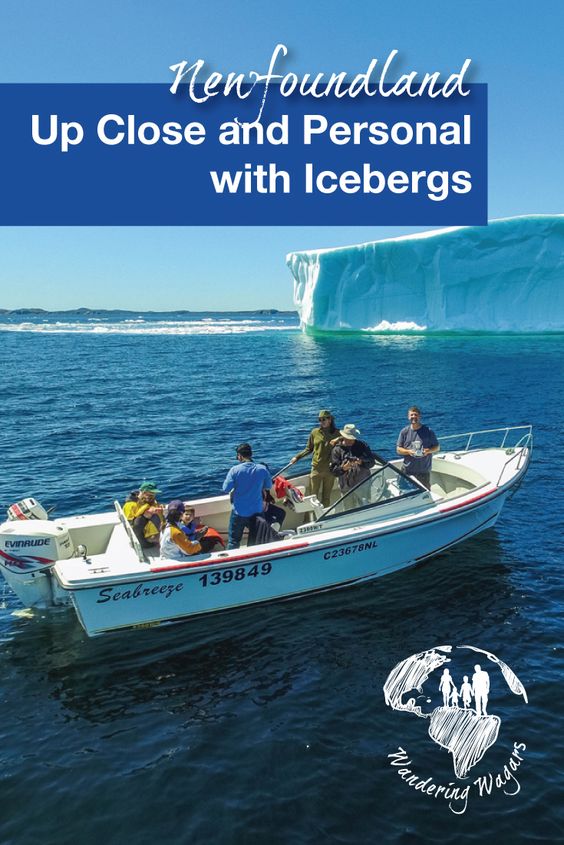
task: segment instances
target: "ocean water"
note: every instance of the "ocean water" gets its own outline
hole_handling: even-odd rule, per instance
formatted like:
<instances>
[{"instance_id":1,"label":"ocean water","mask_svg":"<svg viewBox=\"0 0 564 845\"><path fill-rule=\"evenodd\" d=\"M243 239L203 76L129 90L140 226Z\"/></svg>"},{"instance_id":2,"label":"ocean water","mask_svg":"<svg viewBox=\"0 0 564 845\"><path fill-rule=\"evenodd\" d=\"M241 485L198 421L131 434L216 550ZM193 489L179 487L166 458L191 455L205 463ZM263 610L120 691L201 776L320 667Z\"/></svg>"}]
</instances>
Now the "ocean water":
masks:
<instances>
[{"instance_id":1,"label":"ocean water","mask_svg":"<svg viewBox=\"0 0 564 845\"><path fill-rule=\"evenodd\" d=\"M59 515L105 510L144 479L157 480L165 499L217 493L240 440L252 442L256 456L278 469L303 445L321 407L332 408L340 424L355 422L375 451L391 456L409 404L420 404L426 421L439 435L527 423L534 425L535 449L531 468L495 528L419 567L361 586L308 599L213 616L172 627L88 639L70 611L27 615L7 586L0 586L1 781L0 842L4 845L67 843L211 843L225 845L253 843L499 843L563 841L564 630L561 540L564 476L558 415L564 406L562 336L431 335L303 336L292 314L156 314L0 315L0 380L2 401L0 507L32 494ZM442 644L475 645L509 664L527 690L528 702L510 693L494 664L486 661L491 680L490 709L501 718L500 736L464 783L456 780L450 753L429 740L426 722L387 707L381 690L389 672L407 656ZM403 747L420 782L470 789L467 801L445 799L409 785L388 757ZM515 742L523 760L516 770L509 766ZM473 782L492 774L491 795ZM473 671L474 658L457 658L460 671ZM437 696L438 678L423 693Z\"/></svg>"}]
</instances>

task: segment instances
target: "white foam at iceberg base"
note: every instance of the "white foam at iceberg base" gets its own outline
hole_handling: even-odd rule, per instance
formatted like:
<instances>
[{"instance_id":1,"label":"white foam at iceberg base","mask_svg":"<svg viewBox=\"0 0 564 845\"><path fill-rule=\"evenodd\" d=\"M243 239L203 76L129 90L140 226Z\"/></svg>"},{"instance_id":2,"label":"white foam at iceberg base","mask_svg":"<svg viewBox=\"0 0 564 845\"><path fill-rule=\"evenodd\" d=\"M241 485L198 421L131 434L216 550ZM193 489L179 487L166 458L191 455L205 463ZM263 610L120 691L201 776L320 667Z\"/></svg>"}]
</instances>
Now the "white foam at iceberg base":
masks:
<instances>
[{"instance_id":1,"label":"white foam at iceberg base","mask_svg":"<svg viewBox=\"0 0 564 845\"><path fill-rule=\"evenodd\" d=\"M421 326L413 322L403 321L392 323L386 320L382 320L378 325L372 327L368 327L363 331L376 332L402 332L425 331L427 327L425 326Z\"/></svg>"},{"instance_id":2,"label":"white foam at iceberg base","mask_svg":"<svg viewBox=\"0 0 564 845\"><path fill-rule=\"evenodd\" d=\"M488 226L451 228L352 246L290 253L287 262L294 277L294 301L298 309L302 327L328 331L483 331L506 332L564 331L564 215L536 215L491 221Z\"/></svg>"}]
</instances>

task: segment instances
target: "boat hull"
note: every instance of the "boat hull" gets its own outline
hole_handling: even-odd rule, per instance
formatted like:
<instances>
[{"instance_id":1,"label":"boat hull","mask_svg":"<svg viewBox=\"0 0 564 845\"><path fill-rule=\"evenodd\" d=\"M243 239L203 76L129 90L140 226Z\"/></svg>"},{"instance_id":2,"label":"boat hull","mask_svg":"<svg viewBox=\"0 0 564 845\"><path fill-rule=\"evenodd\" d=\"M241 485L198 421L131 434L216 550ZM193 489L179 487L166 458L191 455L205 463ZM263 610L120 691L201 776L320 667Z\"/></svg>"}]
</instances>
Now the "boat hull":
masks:
<instances>
[{"instance_id":1,"label":"boat hull","mask_svg":"<svg viewBox=\"0 0 564 845\"><path fill-rule=\"evenodd\" d=\"M308 537L287 548L239 550L226 556L225 561L211 566L163 566L136 579L79 588L69 589L80 622L90 636L127 628L138 628L180 621L193 616L267 602L302 597L313 593L342 588L377 578L418 563L493 526L502 508L508 491L498 491L476 502L440 511L418 522L387 530L379 526L361 526L341 540Z\"/></svg>"}]
</instances>

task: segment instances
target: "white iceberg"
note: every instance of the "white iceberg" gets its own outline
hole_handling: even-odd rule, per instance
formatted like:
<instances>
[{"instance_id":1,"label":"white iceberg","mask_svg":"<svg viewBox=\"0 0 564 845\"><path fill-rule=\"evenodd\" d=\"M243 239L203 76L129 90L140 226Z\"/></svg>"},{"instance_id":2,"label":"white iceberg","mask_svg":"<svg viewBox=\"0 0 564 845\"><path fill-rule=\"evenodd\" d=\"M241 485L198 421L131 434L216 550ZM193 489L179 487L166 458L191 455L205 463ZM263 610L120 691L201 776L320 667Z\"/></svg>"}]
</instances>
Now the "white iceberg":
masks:
<instances>
[{"instance_id":1,"label":"white iceberg","mask_svg":"<svg viewBox=\"0 0 564 845\"><path fill-rule=\"evenodd\" d=\"M564 332L564 215L533 215L491 221L487 227L457 227L352 246L290 253L286 259L294 277L294 299L304 330L335 331L412 332L423 331Z\"/></svg>"}]
</instances>

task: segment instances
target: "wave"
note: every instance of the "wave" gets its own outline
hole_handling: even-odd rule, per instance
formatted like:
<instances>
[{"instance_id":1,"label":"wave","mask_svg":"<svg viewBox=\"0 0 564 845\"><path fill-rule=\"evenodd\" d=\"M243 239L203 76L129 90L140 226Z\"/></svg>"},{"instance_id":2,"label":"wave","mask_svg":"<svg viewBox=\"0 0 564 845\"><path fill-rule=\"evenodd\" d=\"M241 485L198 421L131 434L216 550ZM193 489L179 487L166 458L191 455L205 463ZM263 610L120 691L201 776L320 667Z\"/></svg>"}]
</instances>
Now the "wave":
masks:
<instances>
[{"instance_id":1,"label":"wave","mask_svg":"<svg viewBox=\"0 0 564 845\"><path fill-rule=\"evenodd\" d=\"M232 319L216 320L207 319L196 321L169 321L147 322L141 320L103 323L91 320L87 322L69 322L61 321L36 323L28 322L0 324L0 331L54 334L68 333L98 335L207 335L240 334L275 331L299 331L298 326L290 323L280 324L265 323L251 320L236 320Z\"/></svg>"}]
</instances>

